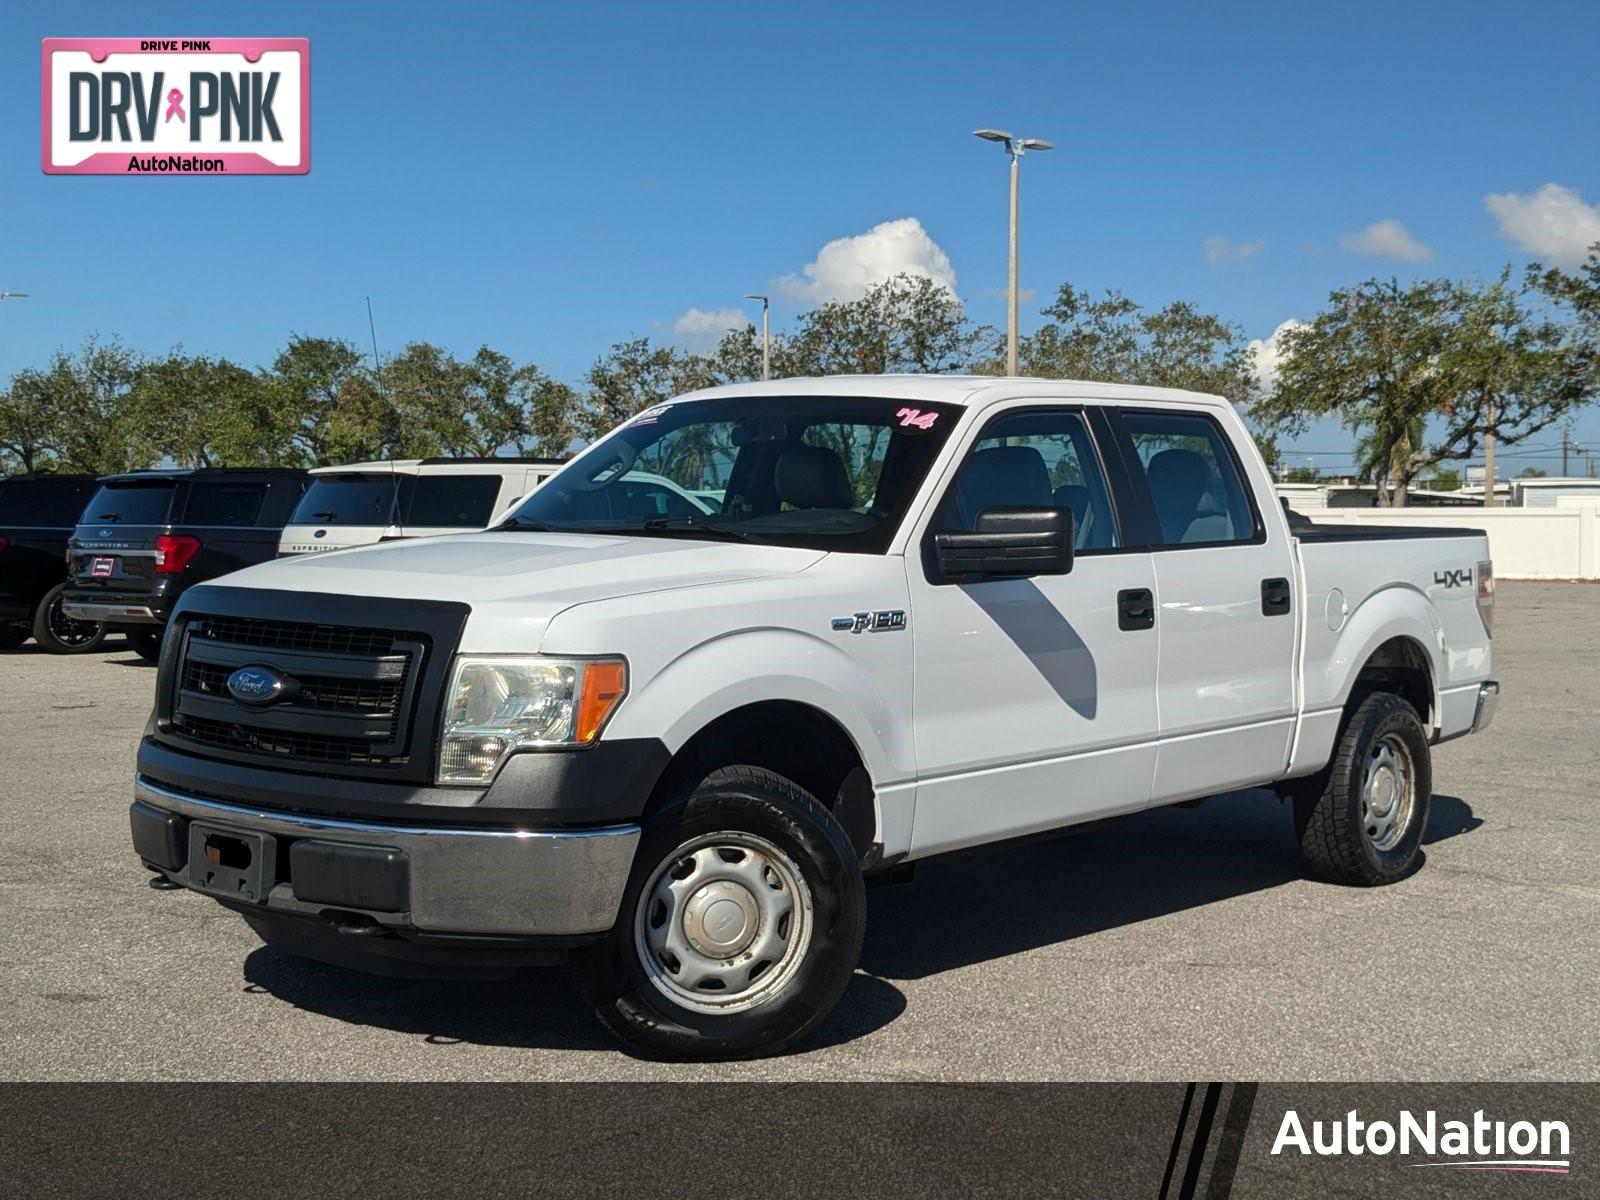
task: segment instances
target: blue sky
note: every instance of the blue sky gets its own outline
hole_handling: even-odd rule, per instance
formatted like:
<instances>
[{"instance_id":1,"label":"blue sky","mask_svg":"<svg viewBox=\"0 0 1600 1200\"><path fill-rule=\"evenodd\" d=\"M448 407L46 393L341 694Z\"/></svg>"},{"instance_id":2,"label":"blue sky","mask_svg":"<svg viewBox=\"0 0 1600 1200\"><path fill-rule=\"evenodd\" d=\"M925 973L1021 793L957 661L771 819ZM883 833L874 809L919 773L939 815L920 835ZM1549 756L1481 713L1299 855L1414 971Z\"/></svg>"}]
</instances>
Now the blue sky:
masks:
<instances>
[{"instance_id":1,"label":"blue sky","mask_svg":"<svg viewBox=\"0 0 1600 1200\"><path fill-rule=\"evenodd\" d=\"M1309 317L1332 288L1371 276L1483 275L1567 245L1600 219L1600 73L1600 7L1589 3L1095 4L828 4L104 4L13 0L4 7L0 99L0 288L32 295L0 306L0 379L96 332L144 350L187 349L261 364L295 331L368 340L364 297L371 295L383 349L426 338L466 355L484 342L573 380L613 341L646 334L668 340L685 311L735 308L744 292L799 290L825 244L912 217L925 233L840 246L818 268L816 295L900 257L949 272L976 319L1004 324L1006 169L1001 151L969 135L984 124L1053 140L1058 149L1023 162L1023 285L1038 292L1024 327L1061 282L1122 290L1148 305L1187 297L1265 339L1284 319ZM46 177L39 171L39 39L93 36L309 36L312 46L312 171L307 177L209 178ZM1304 451L1347 449L1347 434L1320 429L1299 444ZM1576 437L1600 446L1600 412L1580 418ZM779 324L806 300L778 299Z\"/></svg>"}]
</instances>

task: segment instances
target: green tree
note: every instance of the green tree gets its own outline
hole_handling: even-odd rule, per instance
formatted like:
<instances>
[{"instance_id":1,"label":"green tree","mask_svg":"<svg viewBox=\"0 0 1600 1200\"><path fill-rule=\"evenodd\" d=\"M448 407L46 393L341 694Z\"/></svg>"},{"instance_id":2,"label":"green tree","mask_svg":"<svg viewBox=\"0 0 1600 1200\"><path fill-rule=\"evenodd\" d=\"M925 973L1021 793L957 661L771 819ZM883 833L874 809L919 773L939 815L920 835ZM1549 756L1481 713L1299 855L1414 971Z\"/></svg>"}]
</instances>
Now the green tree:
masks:
<instances>
[{"instance_id":1,"label":"green tree","mask_svg":"<svg viewBox=\"0 0 1600 1200\"><path fill-rule=\"evenodd\" d=\"M160 456L135 417L129 399L140 369L139 357L116 342L101 343L91 337L76 356L58 350L45 370L25 369L13 377L0 418L0 432L7 450L27 469L49 463L62 470L108 474L150 466Z\"/></svg>"},{"instance_id":2,"label":"green tree","mask_svg":"<svg viewBox=\"0 0 1600 1200\"><path fill-rule=\"evenodd\" d=\"M1545 470L1536 466L1528 466L1518 473L1518 478L1547 478L1549 473Z\"/></svg>"},{"instance_id":3,"label":"green tree","mask_svg":"<svg viewBox=\"0 0 1600 1200\"><path fill-rule=\"evenodd\" d=\"M1253 361L1242 329L1181 300L1150 312L1116 290L1097 298L1063 282L1054 303L1041 311L1049 320L1034 333L1020 339L1019 356L1024 373L1047 378L1067 378L1173 387L1221 395L1246 406L1255 398L1257 388Z\"/></svg>"},{"instance_id":4,"label":"green tree","mask_svg":"<svg viewBox=\"0 0 1600 1200\"><path fill-rule=\"evenodd\" d=\"M269 380L259 373L225 360L186 355L179 348L163 359L142 363L129 396L130 418L156 452L156 457L184 467L298 465L299 456L284 428L278 427Z\"/></svg>"},{"instance_id":5,"label":"green tree","mask_svg":"<svg viewBox=\"0 0 1600 1200\"><path fill-rule=\"evenodd\" d=\"M399 438L399 416L367 367L360 351L346 340L295 335L276 357L271 368L272 413L303 461L315 466L382 458Z\"/></svg>"},{"instance_id":6,"label":"green tree","mask_svg":"<svg viewBox=\"0 0 1600 1200\"><path fill-rule=\"evenodd\" d=\"M1461 475L1456 469L1443 467L1436 467L1433 472L1430 485L1432 490L1449 492L1458 491L1461 486Z\"/></svg>"},{"instance_id":7,"label":"green tree","mask_svg":"<svg viewBox=\"0 0 1600 1200\"><path fill-rule=\"evenodd\" d=\"M636 414L681 393L721 383L710 360L641 338L617 344L591 367L585 377L586 389L572 421L578 436L592 441Z\"/></svg>"},{"instance_id":8,"label":"green tree","mask_svg":"<svg viewBox=\"0 0 1600 1200\"><path fill-rule=\"evenodd\" d=\"M1402 288L1397 282L1374 280L1331 294L1328 307L1305 326L1286 331L1275 389L1253 409L1255 417L1280 430L1299 434L1316 418L1332 417L1363 434L1359 462L1378 485L1380 503L1404 505L1408 485L1440 461L1471 458L1489 433L1511 445L1557 421L1593 394L1594 378L1572 324L1538 308L1528 287L1514 288L1505 272L1492 282L1421 281Z\"/></svg>"},{"instance_id":9,"label":"green tree","mask_svg":"<svg viewBox=\"0 0 1600 1200\"><path fill-rule=\"evenodd\" d=\"M828 302L801 315L774 354L774 375L788 376L871 373L950 373L968 370L993 331L970 323L959 300L949 289L924 276L902 274L869 288L859 300Z\"/></svg>"}]
</instances>

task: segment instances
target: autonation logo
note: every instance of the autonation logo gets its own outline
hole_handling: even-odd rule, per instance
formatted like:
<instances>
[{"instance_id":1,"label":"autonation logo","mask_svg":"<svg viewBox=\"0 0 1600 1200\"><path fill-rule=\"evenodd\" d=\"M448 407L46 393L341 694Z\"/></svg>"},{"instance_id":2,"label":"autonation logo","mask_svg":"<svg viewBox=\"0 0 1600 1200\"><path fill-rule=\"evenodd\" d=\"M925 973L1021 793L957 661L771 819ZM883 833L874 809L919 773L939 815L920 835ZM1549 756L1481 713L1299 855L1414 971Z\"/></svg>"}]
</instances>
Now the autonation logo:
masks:
<instances>
[{"instance_id":1,"label":"autonation logo","mask_svg":"<svg viewBox=\"0 0 1600 1200\"><path fill-rule=\"evenodd\" d=\"M1408 1163L1411 1167L1467 1170L1567 1174L1570 1168L1570 1132L1563 1121L1506 1121L1489 1119L1482 1110L1475 1111L1470 1120L1440 1120L1436 1111L1428 1110L1419 1117L1408 1110L1401 1110L1396 1120L1363 1120L1354 1108L1341 1119L1311 1121L1308 1129L1297 1110L1286 1110L1270 1152L1275 1156L1294 1150L1304 1156L1334 1157L1353 1156L1421 1155L1443 1161Z\"/></svg>"}]
</instances>

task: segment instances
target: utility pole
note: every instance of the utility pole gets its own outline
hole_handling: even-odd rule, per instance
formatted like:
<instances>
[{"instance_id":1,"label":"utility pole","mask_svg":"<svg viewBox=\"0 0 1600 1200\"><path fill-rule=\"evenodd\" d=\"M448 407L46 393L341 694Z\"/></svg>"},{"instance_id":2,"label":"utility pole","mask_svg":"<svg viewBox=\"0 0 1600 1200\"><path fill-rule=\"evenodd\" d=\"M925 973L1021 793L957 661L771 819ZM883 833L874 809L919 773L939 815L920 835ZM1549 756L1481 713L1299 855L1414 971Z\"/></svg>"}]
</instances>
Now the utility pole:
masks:
<instances>
[{"instance_id":1,"label":"utility pole","mask_svg":"<svg viewBox=\"0 0 1600 1200\"><path fill-rule=\"evenodd\" d=\"M745 298L760 300L762 304L762 378L764 382L770 379L770 338L769 315L769 297L765 295L753 294L746 294Z\"/></svg>"},{"instance_id":2,"label":"utility pole","mask_svg":"<svg viewBox=\"0 0 1600 1200\"><path fill-rule=\"evenodd\" d=\"M1007 132L991 129L974 130L975 136L991 141L1001 143L1010 160L1009 241L1007 356L1007 374L1012 377L1019 375L1018 348L1018 318L1019 296L1018 267L1018 202L1020 158L1028 150L1046 151L1054 148L1050 142L1033 138L1017 139Z\"/></svg>"},{"instance_id":3,"label":"utility pole","mask_svg":"<svg viewBox=\"0 0 1600 1200\"><path fill-rule=\"evenodd\" d=\"M1564 478L1568 477L1568 463L1569 433L1567 429L1563 427L1562 436L1561 459L1561 476Z\"/></svg>"}]
</instances>

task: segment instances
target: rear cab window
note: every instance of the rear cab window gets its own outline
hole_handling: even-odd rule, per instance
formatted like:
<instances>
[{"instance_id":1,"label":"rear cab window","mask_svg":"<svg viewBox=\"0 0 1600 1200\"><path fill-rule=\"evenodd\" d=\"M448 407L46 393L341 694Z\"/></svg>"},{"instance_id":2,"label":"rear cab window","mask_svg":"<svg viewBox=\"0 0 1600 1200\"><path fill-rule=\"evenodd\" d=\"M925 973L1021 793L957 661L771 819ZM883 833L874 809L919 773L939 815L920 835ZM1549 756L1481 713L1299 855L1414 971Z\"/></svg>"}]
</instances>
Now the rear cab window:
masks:
<instances>
[{"instance_id":1,"label":"rear cab window","mask_svg":"<svg viewBox=\"0 0 1600 1200\"><path fill-rule=\"evenodd\" d=\"M30 480L0 483L0 526L15 528L48 528L69 529L75 526L94 488L93 482L80 480Z\"/></svg>"},{"instance_id":2,"label":"rear cab window","mask_svg":"<svg viewBox=\"0 0 1600 1200\"><path fill-rule=\"evenodd\" d=\"M83 510L80 524L102 523L121 526L166 524L176 489L174 481L141 482L115 482L102 485Z\"/></svg>"}]
</instances>

